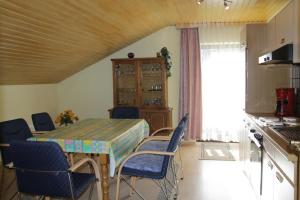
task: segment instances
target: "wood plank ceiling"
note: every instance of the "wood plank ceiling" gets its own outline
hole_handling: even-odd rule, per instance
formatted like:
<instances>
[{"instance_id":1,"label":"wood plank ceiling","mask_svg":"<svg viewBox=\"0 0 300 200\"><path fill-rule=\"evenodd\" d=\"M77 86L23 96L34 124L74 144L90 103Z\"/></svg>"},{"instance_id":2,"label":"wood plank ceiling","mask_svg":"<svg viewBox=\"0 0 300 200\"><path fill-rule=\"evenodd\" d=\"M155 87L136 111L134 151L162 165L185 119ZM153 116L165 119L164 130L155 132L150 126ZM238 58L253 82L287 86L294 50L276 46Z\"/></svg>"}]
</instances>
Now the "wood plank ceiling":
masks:
<instances>
[{"instance_id":1,"label":"wood plank ceiling","mask_svg":"<svg viewBox=\"0 0 300 200\"><path fill-rule=\"evenodd\" d=\"M224 11L223 0L205 0L203 4L199 6L195 0L71 0L0 0L0 84L22 84L55 83L64 79L105 57L119 49L166 26L172 25L208 22L265 22L287 4L288 0L233 0L230 10Z\"/></svg>"}]
</instances>

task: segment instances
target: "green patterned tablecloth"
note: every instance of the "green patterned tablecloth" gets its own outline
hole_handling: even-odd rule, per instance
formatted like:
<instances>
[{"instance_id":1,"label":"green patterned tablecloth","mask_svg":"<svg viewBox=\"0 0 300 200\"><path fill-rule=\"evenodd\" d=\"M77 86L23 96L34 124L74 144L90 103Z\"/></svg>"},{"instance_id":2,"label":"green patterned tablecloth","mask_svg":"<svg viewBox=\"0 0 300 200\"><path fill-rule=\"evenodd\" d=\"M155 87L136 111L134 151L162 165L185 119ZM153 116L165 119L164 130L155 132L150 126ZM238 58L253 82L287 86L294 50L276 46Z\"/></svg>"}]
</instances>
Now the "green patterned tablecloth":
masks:
<instances>
[{"instance_id":1,"label":"green patterned tablecloth","mask_svg":"<svg viewBox=\"0 0 300 200\"><path fill-rule=\"evenodd\" d=\"M65 152L80 153L88 153L109 154L110 162L110 176L113 176L115 169L133 150L149 133L149 127L146 121L142 119L86 119L71 125L59 128L53 131L30 138L31 141L53 141L59 144Z\"/></svg>"}]
</instances>

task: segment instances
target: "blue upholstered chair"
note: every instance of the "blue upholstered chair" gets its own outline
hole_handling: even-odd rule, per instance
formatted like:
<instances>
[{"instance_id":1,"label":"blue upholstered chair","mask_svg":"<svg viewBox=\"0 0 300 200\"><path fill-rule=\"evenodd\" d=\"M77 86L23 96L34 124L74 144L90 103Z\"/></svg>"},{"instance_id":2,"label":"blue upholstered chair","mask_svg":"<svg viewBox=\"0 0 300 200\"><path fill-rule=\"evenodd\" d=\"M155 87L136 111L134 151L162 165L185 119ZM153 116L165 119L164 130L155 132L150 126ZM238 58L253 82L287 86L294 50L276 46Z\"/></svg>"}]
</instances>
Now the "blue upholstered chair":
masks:
<instances>
[{"instance_id":1,"label":"blue upholstered chair","mask_svg":"<svg viewBox=\"0 0 300 200\"><path fill-rule=\"evenodd\" d=\"M2 162L1 184L0 193L0 200L3 195L3 191L4 191L8 190L15 180L15 178L10 182L6 188L4 188L5 178L5 171L8 170L13 170L14 166L12 161L10 144L14 141L24 141L28 138L33 136L28 126L26 121L20 118L18 119L0 122L0 143ZM17 194L15 193L12 198Z\"/></svg>"},{"instance_id":2,"label":"blue upholstered chair","mask_svg":"<svg viewBox=\"0 0 300 200\"><path fill-rule=\"evenodd\" d=\"M151 151L151 150L135 152L123 161L118 170L117 185L116 200L119 200L119 195L120 179L123 178L125 182L131 186L131 189L135 187L129 183L124 179L122 175L126 175L132 177L137 177L153 179L157 181L161 180L165 182L168 169L170 164L170 166L173 172L173 175L175 175L174 166L172 161L178 148L181 138L182 133L184 130L184 126L177 126L173 133L171 138L168 144L166 151ZM167 199L169 198L169 189L165 186L159 184L164 194ZM176 178L173 177L175 181L173 187L177 189L178 187ZM135 192L142 198L143 198L136 190Z\"/></svg>"},{"instance_id":3,"label":"blue upholstered chair","mask_svg":"<svg viewBox=\"0 0 300 200\"><path fill-rule=\"evenodd\" d=\"M149 151L147 150L154 151L166 151L167 147L171 138L172 137L158 136L155 135L161 131L165 131L166 129L165 127L154 132L151 136L146 139L137 147L135 151ZM184 116L180 121L178 124L178 126L182 126L184 131L182 132L180 141L184 138L183 137L187 127L188 125L189 115L188 113L184 115ZM181 141L179 144L178 152L179 152L180 165L181 173L181 179L183 179L184 178L182 161L181 154Z\"/></svg>"},{"instance_id":4,"label":"blue upholstered chair","mask_svg":"<svg viewBox=\"0 0 300 200\"><path fill-rule=\"evenodd\" d=\"M38 113L32 114L32 120L34 127L36 131L51 131L55 129L55 128L54 124L49 114L45 112L41 112L43 113Z\"/></svg>"},{"instance_id":5,"label":"blue upholstered chair","mask_svg":"<svg viewBox=\"0 0 300 200\"><path fill-rule=\"evenodd\" d=\"M139 109L136 107L116 107L112 109L111 118L116 119L138 119L139 117Z\"/></svg>"},{"instance_id":6,"label":"blue upholstered chair","mask_svg":"<svg viewBox=\"0 0 300 200\"><path fill-rule=\"evenodd\" d=\"M101 192L100 177L99 171L96 162L89 158L85 158L80 161L71 167L70 167L66 158L62 150L58 144L53 142L42 142L18 141L11 144L11 154L16 172L17 183L19 194L29 194L37 196L55 197L62 198L77 199L91 186L89 200L92 196L92 191L95 182L97 184L98 194L98 199L100 199ZM74 172L88 162L93 169L93 173L82 173Z\"/></svg>"}]
</instances>

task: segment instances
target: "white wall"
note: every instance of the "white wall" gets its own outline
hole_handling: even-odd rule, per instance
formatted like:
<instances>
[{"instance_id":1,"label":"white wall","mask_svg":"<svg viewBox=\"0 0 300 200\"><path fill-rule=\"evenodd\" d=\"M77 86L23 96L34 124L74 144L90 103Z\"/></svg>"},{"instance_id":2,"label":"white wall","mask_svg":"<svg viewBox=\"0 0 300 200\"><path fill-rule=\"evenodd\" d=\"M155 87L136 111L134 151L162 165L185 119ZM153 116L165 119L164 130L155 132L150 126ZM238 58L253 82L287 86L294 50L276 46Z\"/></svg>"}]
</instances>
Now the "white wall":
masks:
<instances>
[{"instance_id":1,"label":"white wall","mask_svg":"<svg viewBox=\"0 0 300 200\"><path fill-rule=\"evenodd\" d=\"M31 114L39 112L48 112L53 118L57 113L57 84L45 84L43 85L6 85L0 86L0 121L8 120L18 118L23 118L27 121L30 126L32 125Z\"/></svg>"},{"instance_id":2,"label":"white wall","mask_svg":"<svg viewBox=\"0 0 300 200\"><path fill-rule=\"evenodd\" d=\"M168 79L169 95L168 93L169 106L173 108L173 125L177 124L179 93L179 78L180 56L180 31L173 27L166 27L120 50L92 65L58 84L58 110L62 111L69 108L74 110L81 119L91 117L100 117L104 118L109 116L107 110L113 106L113 87L111 58L126 58L128 53L129 52L133 52L136 57L155 57L157 52L159 52L162 47L166 46L171 53L171 57L173 65L171 71L173 76Z\"/></svg>"}]
</instances>

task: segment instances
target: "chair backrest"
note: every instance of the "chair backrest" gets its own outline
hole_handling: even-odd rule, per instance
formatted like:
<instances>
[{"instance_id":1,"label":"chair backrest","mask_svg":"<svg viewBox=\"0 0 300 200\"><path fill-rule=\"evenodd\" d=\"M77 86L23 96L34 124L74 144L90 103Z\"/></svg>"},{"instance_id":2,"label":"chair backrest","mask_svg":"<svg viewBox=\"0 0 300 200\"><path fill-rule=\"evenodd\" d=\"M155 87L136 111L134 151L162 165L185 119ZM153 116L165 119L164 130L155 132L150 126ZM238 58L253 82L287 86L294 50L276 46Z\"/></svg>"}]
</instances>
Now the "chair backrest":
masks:
<instances>
[{"instance_id":1,"label":"chair backrest","mask_svg":"<svg viewBox=\"0 0 300 200\"><path fill-rule=\"evenodd\" d=\"M28 126L27 122L23 119L19 118L20 119L16 119L7 121L0 122L0 143L3 144L9 144L14 141L24 141L28 138L33 136L32 135L30 128ZM12 162L11 153L10 147L5 148L1 149L1 153L3 164L6 165Z\"/></svg>"},{"instance_id":2,"label":"chair backrest","mask_svg":"<svg viewBox=\"0 0 300 200\"><path fill-rule=\"evenodd\" d=\"M36 131L51 131L55 129L55 127L51 118L49 114L45 112L40 113L32 114L32 119L34 127Z\"/></svg>"},{"instance_id":3,"label":"chair backrest","mask_svg":"<svg viewBox=\"0 0 300 200\"><path fill-rule=\"evenodd\" d=\"M184 124L183 125L184 127L181 138L185 137L184 136L184 134L187 128L189 121L189 113L186 113L182 119L180 120L183 121Z\"/></svg>"},{"instance_id":4,"label":"chair backrest","mask_svg":"<svg viewBox=\"0 0 300 200\"><path fill-rule=\"evenodd\" d=\"M139 117L139 109L136 107L116 107L112 109L112 113L111 118L116 119L138 119Z\"/></svg>"},{"instance_id":5,"label":"chair backrest","mask_svg":"<svg viewBox=\"0 0 300 200\"><path fill-rule=\"evenodd\" d=\"M181 120L176 128L173 133L168 146L167 151L168 152L175 152L178 147L179 143L181 139L182 132L184 131L184 122L185 121ZM162 169L160 177L162 178L167 174L168 166L170 160L170 156L164 156L163 164L162 165Z\"/></svg>"},{"instance_id":6,"label":"chair backrest","mask_svg":"<svg viewBox=\"0 0 300 200\"><path fill-rule=\"evenodd\" d=\"M38 195L56 197L71 197L72 195L71 187L72 187L71 181L71 177L68 171L69 165L65 156L62 150L58 144L53 142L42 142L19 141L11 143L12 156L13 162L16 169L16 174L18 189L20 193L26 193L34 195Z\"/></svg>"}]
</instances>

